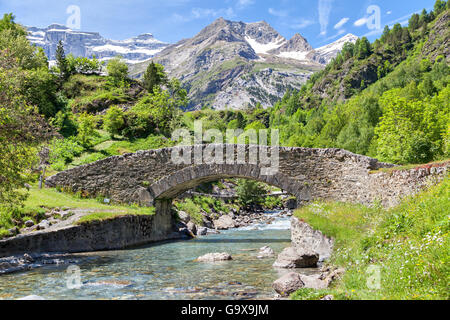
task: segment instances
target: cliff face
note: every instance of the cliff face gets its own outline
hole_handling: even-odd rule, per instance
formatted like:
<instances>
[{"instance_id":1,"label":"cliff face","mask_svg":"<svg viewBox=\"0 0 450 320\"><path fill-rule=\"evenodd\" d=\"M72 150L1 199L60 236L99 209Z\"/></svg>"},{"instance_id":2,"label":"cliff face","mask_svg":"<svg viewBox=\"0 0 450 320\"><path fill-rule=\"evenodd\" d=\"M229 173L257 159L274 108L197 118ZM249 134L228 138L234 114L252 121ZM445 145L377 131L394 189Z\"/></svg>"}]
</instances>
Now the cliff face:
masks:
<instances>
[{"instance_id":1,"label":"cliff face","mask_svg":"<svg viewBox=\"0 0 450 320\"><path fill-rule=\"evenodd\" d=\"M156 39L150 34L145 34L129 39L120 41L105 39L99 33L93 32L84 32L72 30L62 25L54 24L46 28L38 28L32 27L28 28L29 35L28 38L31 43L43 48L49 60L54 60L57 46L60 40L62 41L67 55L71 53L75 56L89 57L90 58L95 55L98 59L105 61L119 55L123 57L129 63L135 63L144 61L151 58L169 45Z\"/></svg>"}]
</instances>

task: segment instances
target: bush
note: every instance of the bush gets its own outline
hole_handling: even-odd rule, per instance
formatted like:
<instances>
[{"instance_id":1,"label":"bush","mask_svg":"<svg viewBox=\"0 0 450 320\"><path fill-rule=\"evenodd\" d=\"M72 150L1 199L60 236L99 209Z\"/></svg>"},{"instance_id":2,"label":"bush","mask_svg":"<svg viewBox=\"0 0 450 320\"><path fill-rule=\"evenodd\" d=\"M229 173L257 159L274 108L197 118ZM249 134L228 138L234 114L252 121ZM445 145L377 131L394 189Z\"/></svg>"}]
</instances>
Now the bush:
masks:
<instances>
[{"instance_id":1,"label":"bush","mask_svg":"<svg viewBox=\"0 0 450 320\"><path fill-rule=\"evenodd\" d=\"M95 162L99 160L105 159L107 156L101 153L92 153L82 159L82 161L78 164L81 165L87 164Z\"/></svg>"},{"instance_id":2,"label":"bush","mask_svg":"<svg viewBox=\"0 0 450 320\"><path fill-rule=\"evenodd\" d=\"M51 142L50 147L50 161L52 164L61 162L65 163L69 163L76 157L80 155L85 149L73 138L68 138L66 139L55 139Z\"/></svg>"},{"instance_id":3,"label":"bush","mask_svg":"<svg viewBox=\"0 0 450 320\"><path fill-rule=\"evenodd\" d=\"M68 70L70 74L97 75L101 73L103 63L97 60L95 56L91 59L83 57L79 57L75 58L71 53L66 58Z\"/></svg>"},{"instance_id":4,"label":"bush","mask_svg":"<svg viewBox=\"0 0 450 320\"><path fill-rule=\"evenodd\" d=\"M236 191L237 191L238 200L243 206L247 207L251 205L260 205L264 200L263 195L265 195L266 191L263 185L256 181L245 179L239 179L238 182Z\"/></svg>"},{"instance_id":5,"label":"bush","mask_svg":"<svg viewBox=\"0 0 450 320\"><path fill-rule=\"evenodd\" d=\"M128 78L128 68L127 64L123 61L121 57L115 57L108 62L107 69L108 75L111 79L112 80L112 84L117 87L121 87L124 86Z\"/></svg>"},{"instance_id":6,"label":"bush","mask_svg":"<svg viewBox=\"0 0 450 320\"><path fill-rule=\"evenodd\" d=\"M78 116L78 134L76 138L79 143L86 148L92 147L92 141L94 137L98 137L99 135L96 130L97 120L95 116L87 114L88 113L84 113Z\"/></svg>"},{"instance_id":7,"label":"bush","mask_svg":"<svg viewBox=\"0 0 450 320\"><path fill-rule=\"evenodd\" d=\"M124 118L124 114L123 110L118 107L112 106L114 107L109 108L104 118L104 129L111 134L113 138L115 134L119 134L123 128L125 123Z\"/></svg>"}]
</instances>

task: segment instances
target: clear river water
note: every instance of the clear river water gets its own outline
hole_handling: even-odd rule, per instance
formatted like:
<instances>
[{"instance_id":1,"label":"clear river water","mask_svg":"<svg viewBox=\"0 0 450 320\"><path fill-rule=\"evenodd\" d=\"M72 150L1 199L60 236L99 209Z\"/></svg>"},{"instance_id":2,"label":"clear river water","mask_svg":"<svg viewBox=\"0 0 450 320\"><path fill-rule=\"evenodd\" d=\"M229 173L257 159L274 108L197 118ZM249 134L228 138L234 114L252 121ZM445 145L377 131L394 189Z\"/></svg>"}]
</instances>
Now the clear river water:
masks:
<instances>
[{"instance_id":1,"label":"clear river water","mask_svg":"<svg viewBox=\"0 0 450 320\"><path fill-rule=\"evenodd\" d=\"M272 299L276 295L271 286L273 281L289 270L278 270L271 267L279 252L290 245L290 217L278 217L279 212L267 212L277 218L271 225L255 224L248 227L224 231L219 234L214 234L187 241L179 241L155 244L128 250L76 254L64 258L65 263L58 265L48 265L28 271L0 276L0 299L16 299L30 295L37 295L47 299L162 299L167 300L174 299L191 300L210 299L215 300L254 299ZM229 252L233 258L230 262L206 263L193 262L197 257L212 252ZM79 266L81 287L77 289L67 285L69 279L73 279L73 274L67 272L69 264ZM258 251L262 246L269 246L277 253L271 258L257 259ZM303 269L297 271L307 274L317 273L317 269Z\"/></svg>"}]
</instances>

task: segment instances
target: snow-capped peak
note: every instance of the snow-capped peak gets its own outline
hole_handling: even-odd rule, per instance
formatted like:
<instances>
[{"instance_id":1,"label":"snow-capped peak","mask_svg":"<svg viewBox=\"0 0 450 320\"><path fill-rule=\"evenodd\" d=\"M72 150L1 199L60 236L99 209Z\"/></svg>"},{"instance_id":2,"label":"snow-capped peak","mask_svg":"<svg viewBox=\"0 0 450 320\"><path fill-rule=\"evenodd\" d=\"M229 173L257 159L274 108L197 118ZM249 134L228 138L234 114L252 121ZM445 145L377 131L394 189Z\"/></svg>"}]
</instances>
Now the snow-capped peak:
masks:
<instances>
[{"instance_id":1,"label":"snow-capped peak","mask_svg":"<svg viewBox=\"0 0 450 320\"><path fill-rule=\"evenodd\" d=\"M343 37L330 44L326 45L315 50L318 55L325 60L326 63L330 62L342 49L345 43L355 43L358 39L358 37L352 34L348 34Z\"/></svg>"},{"instance_id":2,"label":"snow-capped peak","mask_svg":"<svg viewBox=\"0 0 450 320\"><path fill-rule=\"evenodd\" d=\"M136 37L125 40L111 40L103 38L99 33L93 32L85 32L76 30L72 30L65 26L60 24L53 24L46 28L42 28L28 27L28 38L31 43L43 48L50 61L54 59L57 45L60 40L63 42L66 54L72 53L75 56L90 57L95 56L102 61L106 61L118 55L122 56L127 62L132 63L142 62L151 58L169 45L154 38L153 34L149 33L145 33Z\"/></svg>"}]
</instances>

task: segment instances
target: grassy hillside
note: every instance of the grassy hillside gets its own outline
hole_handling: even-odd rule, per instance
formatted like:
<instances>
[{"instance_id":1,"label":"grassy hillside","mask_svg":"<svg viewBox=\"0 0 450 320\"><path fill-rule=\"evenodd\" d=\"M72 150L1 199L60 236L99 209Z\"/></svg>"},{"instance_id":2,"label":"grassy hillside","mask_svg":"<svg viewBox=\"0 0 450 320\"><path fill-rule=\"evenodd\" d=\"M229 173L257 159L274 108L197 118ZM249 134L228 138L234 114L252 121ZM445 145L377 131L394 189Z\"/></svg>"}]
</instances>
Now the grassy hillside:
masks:
<instances>
[{"instance_id":1,"label":"grassy hillside","mask_svg":"<svg viewBox=\"0 0 450 320\"><path fill-rule=\"evenodd\" d=\"M441 9L439 14L434 12L424 13L417 19L424 22L420 25L412 23L406 27L395 25L392 30L386 29L381 38L371 44L365 39L361 39L354 45L348 44L336 59L331 62L324 71L315 74L312 78L300 91L289 93L270 110L270 127L279 129L281 133L281 144L290 146L343 148L356 153L372 156L384 161L402 164L411 163L424 163L449 157L450 117L449 81L450 77L448 39L450 39L450 9Z\"/></svg>"},{"instance_id":2,"label":"grassy hillside","mask_svg":"<svg viewBox=\"0 0 450 320\"><path fill-rule=\"evenodd\" d=\"M295 215L323 233L336 239L335 250L328 264L345 268L345 273L341 280L335 283L331 289L323 290L303 289L292 295L292 299L319 299L328 294L334 295L336 299L352 300L367 299L381 300L428 299L439 299L448 300L450 296L448 284L450 280L450 218L448 209L450 205L450 181L447 177L443 182L413 197L408 198L395 208L388 210L377 207L370 208L362 206L342 203L327 203L317 202L297 211ZM380 270L380 289L372 286L370 290L367 284L373 274L374 267Z\"/></svg>"}]
</instances>

